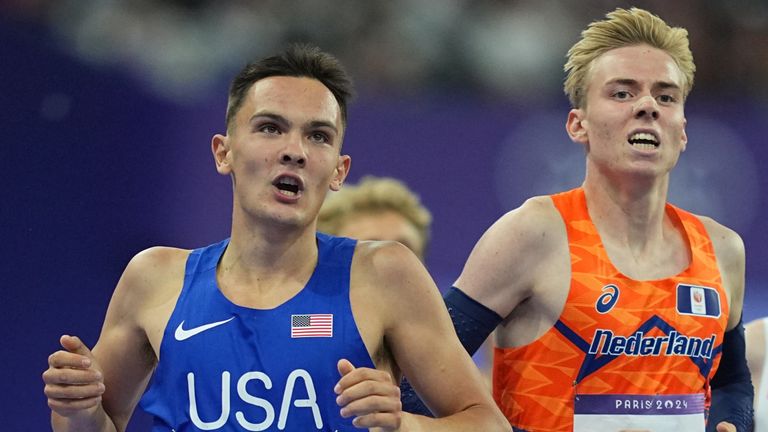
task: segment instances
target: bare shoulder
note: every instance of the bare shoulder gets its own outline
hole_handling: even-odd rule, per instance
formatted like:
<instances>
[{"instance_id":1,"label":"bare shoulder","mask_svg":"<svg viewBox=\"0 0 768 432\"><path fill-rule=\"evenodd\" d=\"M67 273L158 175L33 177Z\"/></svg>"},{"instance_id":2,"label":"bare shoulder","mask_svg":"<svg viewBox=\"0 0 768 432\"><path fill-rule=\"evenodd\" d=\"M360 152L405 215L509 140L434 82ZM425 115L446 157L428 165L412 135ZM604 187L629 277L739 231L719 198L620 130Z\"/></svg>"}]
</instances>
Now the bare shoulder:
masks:
<instances>
[{"instance_id":1,"label":"bare shoulder","mask_svg":"<svg viewBox=\"0 0 768 432\"><path fill-rule=\"evenodd\" d=\"M403 331L404 327L412 329L412 320L429 317L432 326L441 311L447 316L439 291L423 265L411 251L399 243L390 241L361 241L357 244L352 264L350 286L350 297L352 309L362 337L377 367L381 369L391 369L391 349L407 344L410 336L403 336L406 332L412 336L416 331ZM388 341L385 347L384 339Z\"/></svg>"},{"instance_id":2,"label":"bare shoulder","mask_svg":"<svg viewBox=\"0 0 768 432\"><path fill-rule=\"evenodd\" d=\"M353 278L357 283L353 285L355 289L361 288L367 290L373 290L372 295L392 295L396 297L405 293L397 290L408 290L412 294L414 289L431 290L435 284L429 284L425 288L423 284L425 276L429 278L423 265L413 253L408 248L397 242L391 241L358 241L352 265ZM385 287L385 290L378 290Z\"/></svg>"},{"instance_id":3,"label":"bare shoulder","mask_svg":"<svg viewBox=\"0 0 768 432\"><path fill-rule=\"evenodd\" d=\"M92 351L102 369L106 390L103 396L103 406L120 430L126 425L140 396L147 384L153 367L159 357L159 348L163 329L182 284L186 259L189 251L164 247L154 247L138 253L127 265L116 287L109 305L99 339Z\"/></svg>"},{"instance_id":4,"label":"bare shoulder","mask_svg":"<svg viewBox=\"0 0 768 432\"><path fill-rule=\"evenodd\" d=\"M737 285L743 285L743 281L739 283L737 279L743 279L744 275L745 259L745 247L742 238L733 230L708 217L698 216L705 227L712 241L718 263L726 283L732 280Z\"/></svg>"},{"instance_id":5,"label":"bare shoulder","mask_svg":"<svg viewBox=\"0 0 768 432\"><path fill-rule=\"evenodd\" d=\"M548 197L536 197L528 200L520 207L505 214L486 230L471 253L465 272L484 272L489 266L505 268L510 264L510 260L517 260L523 257L530 257L534 260L547 253L549 247L562 240L562 236L557 235L557 227L562 225L562 221L552 203Z\"/></svg>"},{"instance_id":6,"label":"bare shoulder","mask_svg":"<svg viewBox=\"0 0 768 432\"><path fill-rule=\"evenodd\" d=\"M182 287L188 250L166 247L153 247L140 252L130 260L116 286L105 318L104 331L116 328L130 329L150 335L158 333L169 313L168 308L172 306Z\"/></svg>"},{"instance_id":7,"label":"bare shoulder","mask_svg":"<svg viewBox=\"0 0 768 432\"><path fill-rule=\"evenodd\" d=\"M189 250L167 247L153 247L140 252L134 256L126 267L115 291L113 300L124 300L151 304L173 294L174 287L180 288L179 284L183 279L186 260L190 252Z\"/></svg>"},{"instance_id":8,"label":"bare shoulder","mask_svg":"<svg viewBox=\"0 0 768 432\"><path fill-rule=\"evenodd\" d=\"M529 239L529 236L537 237L547 232L549 224L558 222L560 219L558 214L550 197L546 196L537 196L528 199L519 207L506 213L489 228L489 230L511 231L523 239Z\"/></svg>"},{"instance_id":9,"label":"bare shoulder","mask_svg":"<svg viewBox=\"0 0 768 432\"><path fill-rule=\"evenodd\" d=\"M392 322L400 319L403 312L411 309L417 316L419 308L428 308L430 304L442 305L439 290L424 266L411 250L399 243L392 241L360 241L357 246L352 264L351 285L353 312L363 312L368 320L376 320L384 328L390 327Z\"/></svg>"},{"instance_id":10,"label":"bare shoulder","mask_svg":"<svg viewBox=\"0 0 768 432\"><path fill-rule=\"evenodd\" d=\"M483 406L492 407L493 403L477 369L459 341L440 293L423 265L409 249L397 242L360 241L353 258L351 295L353 315L365 317L355 321L377 369L389 371L398 382L400 372L407 376L427 405L440 417L466 410L470 407L484 413L484 422L499 411L485 410ZM499 416L500 424L509 425Z\"/></svg>"},{"instance_id":11,"label":"bare shoulder","mask_svg":"<svg viewBox=\"0 0 768 432\"><path fill-rule=\"evenodd\" d=\"M551 199L547 196L537 196L529 199L520 207L505 214L486 231L474 247L456 284L460 288L473 298L494 310L502 316L506 316L516 305L532 293L538 273L541 269L550 268L557 254L567 250L565 226Z\"/></svg>"},{"instance_id":12,"label":"bare shoulder","mask_svg":"<svg viewBox=\"0 0 768 432\"><path fill-rule=\"evenodd\" d=\"M177 248L160 246L156 246L144 250L135 255L128 264L128 270L145 272L152 276L161 276L179 265L185 265L188 256L190 252L189 250Z\"/></svg>"},{"instance_id":13,"label":"bare shoulder","mask_svg":"<svg viewBox=\"0 0 768 432\"><path fill-rule=\"evenodd\" d=\"M724 260L724 264L732 260L743 261L745 252L744 244L742 238L733 230L709 217L703 216L696 216L701 220L707 231L714 245L718 260Z\"/></svg>"},{"instance_id":14,"label":"bare shoulder","mask_svg":"<svg viewBox=\"0 0 768 432\"><path fill-rule=\"evenodd\" d=\"M727 329L729 330L735 327L740 320L742 311L745 285L745 249L743 241L736 232L708 217L702 216L697 216L702 222L712 242L730 307L730 311Z\"/></svg>"}]
</instances>

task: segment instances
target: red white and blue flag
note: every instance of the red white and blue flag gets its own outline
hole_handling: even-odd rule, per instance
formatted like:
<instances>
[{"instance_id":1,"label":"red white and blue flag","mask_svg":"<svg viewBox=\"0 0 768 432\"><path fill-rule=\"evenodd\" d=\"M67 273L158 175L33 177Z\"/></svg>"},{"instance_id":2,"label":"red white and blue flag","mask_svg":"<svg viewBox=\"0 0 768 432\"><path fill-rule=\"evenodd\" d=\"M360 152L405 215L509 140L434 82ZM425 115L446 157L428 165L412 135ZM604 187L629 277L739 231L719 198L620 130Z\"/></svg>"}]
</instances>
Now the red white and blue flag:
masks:
<instances>
[{"instance_id":1,"label":"red white and blue flag","mask_svg":"<svg viewBox=\"0 0 768 432\"><path fill-rule=\"evenodd\" d=\"M333 314L302 314L300 315L291 315L291 338L322 337L333 337Z\"/></svg>"}]
</instances>

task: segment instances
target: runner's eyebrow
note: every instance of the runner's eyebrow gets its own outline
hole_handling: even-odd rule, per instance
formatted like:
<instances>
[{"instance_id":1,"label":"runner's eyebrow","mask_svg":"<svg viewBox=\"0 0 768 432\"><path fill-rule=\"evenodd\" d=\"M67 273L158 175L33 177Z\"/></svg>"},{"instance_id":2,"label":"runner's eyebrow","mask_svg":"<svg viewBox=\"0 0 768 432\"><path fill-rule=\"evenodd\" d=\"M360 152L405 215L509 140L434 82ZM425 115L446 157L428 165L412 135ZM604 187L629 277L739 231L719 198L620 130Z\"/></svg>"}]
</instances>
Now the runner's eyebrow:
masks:
<instances>
[{"instance_id":1,"label":"runner's eyebrow","mask_svg":"<svg viewBox=\"0 0 768 432\"><path fill-rule=\"evenodd\" d=\"M284 124L284 125L288 126L292 125L292 122L282 115L267 111L258 112L253 115L250 119L251 122L258 119L262 118L266 118L278 123Z\"/></svg>"},{"instance_id":2,"label":"runner's eyebrow","mask_svg":"<svg viewBox=\"0 0 768 432\"><path fill-rule=\"evenodd\" d=\"M314 120L309 123L310 128L328 128L332 130L335 134L338 134L338 128L332 123L328 121L322 120Z\"/></svg>"},{"instance_id":3,"label":"runner's eyebrow","mask_svg":"<svg viewBox=\"0 0 768 432\"><path fill-rule=\"evenodd\" d=\"M289 127L293 125L291 121L285 117L279 114L268 111L264 111L262 112L258 112L253 115L250 120L253 121L262 118L266 118ZM309 129L326 128L331 129L337 136L339 132L337 127L333 122L325 120L312 120L307 125Z\"/></svg>"}]
</instances>

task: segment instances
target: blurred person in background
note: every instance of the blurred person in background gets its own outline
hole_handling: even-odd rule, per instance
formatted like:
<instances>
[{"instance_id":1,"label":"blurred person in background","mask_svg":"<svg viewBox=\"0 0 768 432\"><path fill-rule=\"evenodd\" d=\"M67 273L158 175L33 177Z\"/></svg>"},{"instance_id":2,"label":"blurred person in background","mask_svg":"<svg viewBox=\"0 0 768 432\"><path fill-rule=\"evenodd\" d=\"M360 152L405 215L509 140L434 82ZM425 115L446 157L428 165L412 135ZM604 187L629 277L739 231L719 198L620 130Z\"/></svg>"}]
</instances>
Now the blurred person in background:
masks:
<instances>
[{"instance_id":1,"label":"blurred person in background","mask_svg":"<svg viewBox=\"0 0 768 432\"><path fill-rule=\"evenodd\" d=\"M435 285L421 262L403 246L394 242L362 243L316 232L317 215L328 190L339 190L350 169L351 158L341 153L351 82L337 59L313 47L296 45L281 54L247 65L231 82L225 135L214 134L211 145L218 173L232 177L233 207L231 238L193 251L164 247L146 249L130 261L115 289L98 342L91 351L78 337L65 335L60 338L62 349L50 355L43 378L54 431L123 431L138 402L154 419L153 431L234 430L301 430L350 431L365 427L385 431L428 430L509 430L509 426L481 382L481 376L456 337ZM441 419L402 413L398 385L402 370L410 379Z\"/></svg>"},{"instance_id":2,"label":"blurred person in background","mask_svg":"<svg viewBox=\"0 0 768 432\"><path fill-rule=\"evenodd\" d=\"M363 240L383 240L398 241L413 251L420 260L424 261L429 242L432 217L429 211L421 202L419 196L399 180L387 177L366 176L356 185L346 184L340 191L332 193L326 200L321 209L318 220L318 230L329 234ZM431 412L420 399L405 377L401 384L401 398L404 411L423 415L432 416ZM490 382L490 368L488 364L491 346L489 341L481 351L483 356L476 360L487 381Z\"/></svg>"},{"instance_id":3,"label":"blurred person in background","mask_svg":"<svg viewBox=\"0 0 768 432\"><path fill-rule=\"evenodd\" d=\"M752 382L755 388L754 409L754 432L768 432L768 356L767 352L768 348L768 317L763 317L752 321L745 325L746 341L746 354L750 371L752 376Z\"/></svg>"},{"instance_id":4,"label":"blurred person in background","mask_svg":"<svg viewBox=\"0 0 768 432\"><path fill-rule=\"evenodd\" d=\"M382 240L397 241L409 248L423 263L429 241L432 216L428 209L422 204L420 198L402 182L394 178L366 176L356 185L347 184L340 190L329 195L321 208L318 218L318 230L329 234L363 240Z\"/></svg>"},{"instance_id":5,"label":"blurred person in background","mask_svg":"<svg viewBox=\"0 0 768 432\"><path fill-rule=\"evenodd\" d=\"M475 322L476 332L458 332L470 353L497 326L492 394L514 428L531 431L705 430L748 432L751 428L753 391L746 362L742 313L745 272L744 244L738 234L708 217L694 215L667 203L670 174L687 145L684 105L692 86L695 68L686 29L671 27L649 11L617 9L589 25L567 54L565 90L572 104L565 126L571 140L585 148L586 174L581 187L554 195L533 197L495 222L477 242L459 278L445 296L457 330Z\"/></svg>"}]
</instances>

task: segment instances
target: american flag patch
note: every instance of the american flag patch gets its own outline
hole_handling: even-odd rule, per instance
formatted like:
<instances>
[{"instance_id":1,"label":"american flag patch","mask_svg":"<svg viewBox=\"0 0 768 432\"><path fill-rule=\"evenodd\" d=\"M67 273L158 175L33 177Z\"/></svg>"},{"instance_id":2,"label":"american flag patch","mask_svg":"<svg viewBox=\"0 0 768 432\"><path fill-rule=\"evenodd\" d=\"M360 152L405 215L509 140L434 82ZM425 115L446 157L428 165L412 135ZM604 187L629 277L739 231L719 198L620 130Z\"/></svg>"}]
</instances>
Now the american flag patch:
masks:
<instances>
[{"instance_id":1,"label":"american flag patch","mask_svg":"<svg viewBox=\"0 0 768 432\"><path fill-rule=\"evenodd\" d=\"M301 315L291 315L291 338L320 337L333 337L333 314L303 314Z\"/></svg>"}]
</instances>

